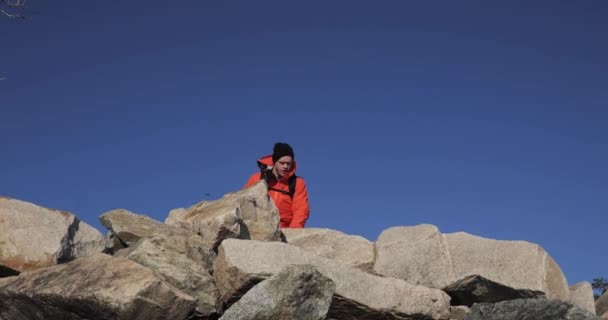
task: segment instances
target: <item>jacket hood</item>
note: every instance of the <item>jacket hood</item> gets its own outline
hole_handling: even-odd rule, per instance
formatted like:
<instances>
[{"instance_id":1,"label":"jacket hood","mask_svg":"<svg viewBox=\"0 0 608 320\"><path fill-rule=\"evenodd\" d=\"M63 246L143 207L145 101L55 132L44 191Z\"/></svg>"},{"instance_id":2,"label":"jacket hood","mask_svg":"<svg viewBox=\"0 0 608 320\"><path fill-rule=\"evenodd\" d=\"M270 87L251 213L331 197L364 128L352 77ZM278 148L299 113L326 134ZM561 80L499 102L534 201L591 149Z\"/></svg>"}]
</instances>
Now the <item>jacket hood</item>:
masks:
<instances>
[{"instance_id":1,"label":"jacket hood","mask_svg":"<svg viewBox=\"0 0 608 320\"><path fill-rule=\"evenodd\" d=\"M273 167L272 155L267 155L257 160L258 165L261 169L264 165L267 167ZM286 180L288 179L295 174L297 165L296 166L296 162L294 159L293 164L291 170L280 180Z\"/></svg>"}]
</instances>

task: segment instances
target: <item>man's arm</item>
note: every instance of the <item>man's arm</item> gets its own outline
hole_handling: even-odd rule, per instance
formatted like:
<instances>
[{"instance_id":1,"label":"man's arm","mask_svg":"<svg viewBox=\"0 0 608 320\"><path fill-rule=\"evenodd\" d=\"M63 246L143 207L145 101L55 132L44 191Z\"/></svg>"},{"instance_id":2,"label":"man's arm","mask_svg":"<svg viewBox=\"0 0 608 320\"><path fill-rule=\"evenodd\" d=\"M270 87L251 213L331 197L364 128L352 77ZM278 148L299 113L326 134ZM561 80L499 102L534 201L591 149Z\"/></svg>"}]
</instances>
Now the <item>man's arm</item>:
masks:
<instances>
[{"instance_id":1,"label":"man's arm","mask_svg":"<svg viewBox=\"0 0 608 320\"><path fill-rule=\"evenodd\" d=\"M292 204L293 216L289 228L303 228L305 224L309 217L310 212L308 196L307 191L306 184L302 178L297 178L296 189L293 197Z\"/></svg>"}]
</instances>

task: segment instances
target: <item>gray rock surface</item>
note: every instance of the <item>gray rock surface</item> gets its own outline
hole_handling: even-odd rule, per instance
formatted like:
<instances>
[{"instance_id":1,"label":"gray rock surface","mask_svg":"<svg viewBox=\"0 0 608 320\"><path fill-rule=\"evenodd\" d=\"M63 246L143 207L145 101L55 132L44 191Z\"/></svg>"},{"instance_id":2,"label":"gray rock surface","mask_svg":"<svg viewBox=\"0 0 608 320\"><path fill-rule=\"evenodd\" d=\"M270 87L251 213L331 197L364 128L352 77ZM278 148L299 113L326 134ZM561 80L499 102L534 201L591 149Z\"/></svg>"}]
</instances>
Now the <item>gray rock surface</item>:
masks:
<instances>
[{"instance_id":1,"label":"gray rock surface","mask_svg":"<svg viewBox=\"0 0 608 320\"><path fill-rule=\"evenodd\" d=\"M458 305L460 306L452 306L450 309L450 320L466 320L470 312L470 308L466 306L462 305Z\"/></svg>"},{"instance_id":2,"label":"gray rock surface","mask_svg":"<svg viewBox=\"0 0 608 320\"><path fill-rule=\"evenodd\" d=\"M210 274L215 253L210 248L195 242L186 237L157 235L149 238L142 238L130 247L117 252L115 256L128 258L156 272L169 284L196 299L196 315L200 317L210 317L218 314L221 310L219 303L219 293Z\"/></svg>"},{"instance_id":3,"label":"gray rock surface","mask_svg":"<svg viewBox=\"0 0 608 320\"><path fill-rule=\"evenodd\" d=\"M515 289L492 281L477 275L472 276L468 276L462 279L456 281L442 289L452 297L451 303L457 305L462 305L471 306L477 302L497 302L507 300L523 298L544 298L545 296L543 292L524 289Z\"/></svg>"},{"instance_id":4,"label":"gray rock surface","mask_svg":"<svg viewBox=\"0 0 608 320\"><path fill-rule=\"evenodd\" d=\"M168 225L153 219L145 215L133 213L125 209L115 209L102 214L98 219L110 232L108 239L118 243L113 246L120 248L120 245L127 247L135 243L142 238L149 238L155 236L161 236L168 238L173 236L186 237L197 243L202 243L208 246L199 235L189 230Z\"/></svg>"},{"instance_id":5,"label":"gray rock surface","mask_svg":"<svg viewBox=\"0 0 608 320\"><path fill-rule=\"evenodd\" d=\"M78 259L68 263L23 273L18 276L0 279L0 319L11 320L46 320L50 319L85 320L132 319L136 320L187 319L196 306L193 298L168 285L152 271L128 259L114 257L102 254Z\"/></svg>"},{"instance_id":6,"label":"gray rock surface","mask_svg":"<svg viewBox=\"0 0 608 320\"><path fill-rule=\"evenodd\" d=\"M335 285L332 280L324 276L311 265L289 265L279 272L258 284L251 289L225 312L219 320L290 320L294 319L309 320L325 320L335 291Z\"/></svg>"},{"instance_id":7,"label":"gray rock surface","mask_svg":"<svg viewBox=\"0 0 608 320\"><path fill-rule=\"evenodd\" d=\"M598 320L599 318L594 314L562 301L550 299L517 299L513 300L503 301L495 304L485 303L475 304L472 308L467 320L504 320L511 319L515 320L519 319L542 320Z\"/></svg>"},{"instance_id":8,"label":"gray rock surface","mask_svg":"<svg viewBox=\"0 0 608 320\"><path fill-rule=\"evenodd\" d=\"M336 290L328 317L338 319L445 319L449 317L450 297L441 290L412 285L402 280L376 276L327 258L321 257L296 247L280 242L268 242L227 239L220 245L218 255L214 265L213 275L220 292L221 299L229 304L242 295L254 285L272 275L277 273L290 264L308 264L313 266L336 284Z\"/></svg>"}]
</instances>

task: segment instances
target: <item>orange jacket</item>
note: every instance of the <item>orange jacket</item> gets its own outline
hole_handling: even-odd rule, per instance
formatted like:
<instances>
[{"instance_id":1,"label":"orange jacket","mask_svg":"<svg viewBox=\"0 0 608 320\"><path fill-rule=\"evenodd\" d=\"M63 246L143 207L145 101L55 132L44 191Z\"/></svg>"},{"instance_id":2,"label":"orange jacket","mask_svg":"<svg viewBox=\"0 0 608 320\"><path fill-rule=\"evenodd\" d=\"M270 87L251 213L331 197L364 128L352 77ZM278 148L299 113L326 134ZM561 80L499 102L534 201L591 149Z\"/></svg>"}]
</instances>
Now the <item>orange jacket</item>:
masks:
<instances>
[{"instance_id":1,"label":"orange jacket","mask_svg":"<svg viewBox=\"0 0 608 320\"><path fill-rule=\"evenodd\" d=\"M278 209L280 214L280 228L303 228L309 216L310 211L307 191L305 181L301 177L297 177L295 192L292 199L289 195L273 190L267 192L274 202ZM296 163L294 162L291 171L278 181L269 182L269 187L286 191L289 191L288 179L296 173ZM251 186L261 180L261 175L258 171L250 177L244 188ZM258 160L259 165L273 166L272 156L265 156Z\"/></svg>"}]
</instances>

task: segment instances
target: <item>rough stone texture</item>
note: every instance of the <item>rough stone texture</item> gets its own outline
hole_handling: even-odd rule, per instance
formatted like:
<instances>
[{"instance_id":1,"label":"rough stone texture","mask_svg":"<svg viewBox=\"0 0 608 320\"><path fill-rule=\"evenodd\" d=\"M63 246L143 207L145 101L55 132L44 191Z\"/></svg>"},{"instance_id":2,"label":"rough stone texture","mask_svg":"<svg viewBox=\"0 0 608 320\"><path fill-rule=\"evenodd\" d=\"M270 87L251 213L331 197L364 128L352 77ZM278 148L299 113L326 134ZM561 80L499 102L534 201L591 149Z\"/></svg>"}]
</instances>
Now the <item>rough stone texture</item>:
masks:
<instances>
[{"instance_id":1,"label":"rough stone texture","mask_svg":"<svg viewBox=\"0 0 608 320\"><path fill-rule=\"evenodd\" d=\"M186 237L197 243L205 243L201 237L193 232L185 229L167 225L161 222L155 220L144 215L134 213L124 209L114 209L103 214L98 218L104 226L110 230L108 237L109 240L115 242L114 247L119 250L121 246L127 247L132 245L142 238L147 238L155 236L163 236L167 238L173 236Z\"/></svg>"},{"instance_id":2,"label":"rough stone texture","mask_svg":"<svg viewBox=\"0 0 608 320\"><path fill-rule=\"evenodd\" d=\"M451 301L452 305L465 305L470 307L477 302L497 302L507 300L522 298L534 298L545 297L543 292L524 289L515 289L492 281L477 275L472 275L456 281L442 289L452 297Z\"/></svg>"},{"instance_id":3,"label":"rough stone texture","mask_svg":"<svg viewBox=\"0 0 608 320\"><path fill-rule=\"evenodd\" d=\"M101 252L106 248L105 240L99 231L85 223L69 212L50 209L20 200L0 197L0 265L19 271L27 271L62 263Z\"/></svg>"},{"instance_id":4,"label":"rough stone texture","mask_svg":"<svg viewBox=\"0 0 608 320\"><path fill-rule=\"evenodd\" d=\"M454 276L458 279L471 275L480 275L495 282L517 289L525 289L544 292L548 298L569 301L569 289L565 278L560 268L548 254L538 245L523 241L503 241L483 238L465 233L461 232L444 235L447 243L454 272Z\"/></svg>"},{"instance_id":5,"label":"rough stone texture","mask_svg":"<svg viewBox=\"0 0 608 320\"><path fill-rule=\"evenodd\" d=\"M280 219L278 210L268 195L266 182L262 180L255 185L239 191L227 194L215 201L203 201L187 209L178 208L171 211L164 223L189 229L199 234L207 241L213 244L215 250L224 239L233 238L269 241L280 241L280 232L279 227Z\"/></svg>"},{"instance_id":6,"label":"rough stone texture","mask_svg":"<svg viewBox=\"0 0 608 320\"><path fill-rule=\"evenodd\" d=\"M504 320L509 319L560 320L598 320L598 316L562 301L545 299L517 299L513 300L503 301L495 304L485 303L476 304L471 308L471 312L466 320Z\"/></svg>"},{"instance_id":7,"label":"rough stone texture","mask_svg":"<svg viewBox=\"0 0 608 320\"><path fill-rule=\"evenodd\" d=\"M122 242L118 237L118 236L111 231L108 231L105 237L105 240L107 244L107 249L103 252L111 255L118 251L127 247L127 244Z\"/></svg>"},{"instance_id":8,"label":"rough stone texture","mask_svg":"<svg viewBox=\"0 0 608 320\"><path fill-rule=\"evenodd\" d=\"M607 291L601 295L595 302L595 307L597 316L598 315L602 315L607 312L608 312L608 291Z\"/></svg>"},{"instance_id":9,"label":"rough stone texture","mask_svg":"<svg viewBox=\"0 0 608 320\"><path fill-rule=\"evenodd\" d=\"M368 271L373 267L374 261L374 244L361 236L349 235L336 230L317 228L300 228L294 229L284 228L282 231L288 244L298 247L324 257L337 260L343 263L363 270Z\"/></svg>"},{"instance_id":10,"label":"rough stone texture","mask_svg":"<svg viewBox=\"0 0 608 320\"><path fill-rule=\"evenodd\" d=\"M158 273L168 283L193 297L197 300L196 312L198 317L209 317L215 315L219 312L219 294L210 274L215 253L210 248L203 245L194 243L185 237L175 236L168 237L160 235L149 238L142 238L130 247L117 252L115 256L128 258Z\"/></svg>"},{"instance_id":11,"label":"rough stone texture","mask_svg":"<svg viewBox=\"0 0 608 320\"><path fill-rule=\"evenodd\" d=\"M594 296L593 295L593 288L589 282L584 281L576 284L570 287L570 298L569 302L574 305L584 310L586 310L596 315Z\"/></svg>"},{"instance_id":12,"label":"rough stone texture","mask_svg":"<svg viewBox=\"0 0 608 320\"><path fill-rule=\"evenodd\" d=\"M511 299L527 297L526 292L543 292L549 298L554 298L569 302L570 295L566 280L559 267L547 253L538 245L523 241L503 241L479 237L462 232L442 235L434 225L423 225L409 227L394 227L383 231L376 242L376 261L374 267L374 272L381 275L403 279L411 283L436 288L447 288L465 280L483 279L502 286L488 286L484 283L470 286L490 289L511 288L513 293L524 293L524 295L504 296ZM504 294L509 292L501 289L501 292L474 293L471 297L487 297L476 301L490 301L492 295Z\"/></svg>"},{"instance_id":13,"label":"rough stone texture","mask_svg":"<svg viewBox=\"0 0 608 320\"><path fill-rule=\"evenodd\" d=\"M102 254L78 259L69 263L23 273L18 276L0 279L0 319L21 320L65 319L72 320L147 319L186 319L192 312L195 306L194 299L169 286L152 271L127 259L114 257Z\"/></svg>"},{"instance_id":14,"label":"rough stone texture","mask_svg":"<svg viewBox=\"0 0 608 320\"><path fill-rule=\"evenodd\" d=\"M450 320L466 320L466 319L470 312L470 308L466 306L461 305L459 306L454 306L450 307Z\"/></svg>"},{"instance_id":15,"label":"rough stone texture","mask_svg":"<svg viewBox=\"0 0 608 320\"><path fill-rule=\"evenodd\" d=\"M321 257L296 247L280 242L249 241L228 239L220 244L218 256L215 262L213 275L220 292L221 299L229 304L238 298L254 285L273 274L277 273L290 264L311 264L336 284L336 291L327 318L345 319L448 319L450 297L441 290L412 285L402 280L376 276L327 258Z\"/></svg>"},{"instance_id":16,"label":"rough stone texture","mask_svg":"<svg viewBox=\"0 0 608 320\"><path fill-rule=\"evenodd\" d=\"M250 290L224 313L220 320L263 320L267 319L288 320L296 319L307 320L325 320L335 291L335 285L332 280L324 276L311 265L291 265L284 268L283 270L258 284Z\"/></svg>"},{"instance_id":17,"label":"rough stone texture","mask_svg":"<svg viewBox=\"0 0 608 320\"><path fill-rule=\"evenodd\" d=\"M606 312L600 316L600 319L603 320L608 320L608 311Z\"/></svg>"},{"instance_id":18,"label":"rough stone texture","mask_svg":"<svg viewBox=\"0 0 608 320\"><path fill-rule=\"evenodd\" d=\"M373 269L375 273L404 280L413 284L417 284L435 288L442 288L453 282L456 278L453 273L449 255L443 236L435 226L426 224L409 227L394 227L384 230L379 236L375 244L376 252L376 259Z\"/></svg>"},{"instance_id":19,"label":"rough stone texture","mask_svg":"<svg viewBox=\"0 0 608 320\"><path fill-rule=\"evenodd\" d=\"M179 225L180 220L181 221L185 221L188 211L186 208L176 208L172 210L171 210L168 215L165 221L166 224L175 225ZM198 204L203 203L202 201Z\"/></svg>"}]
</instances>

